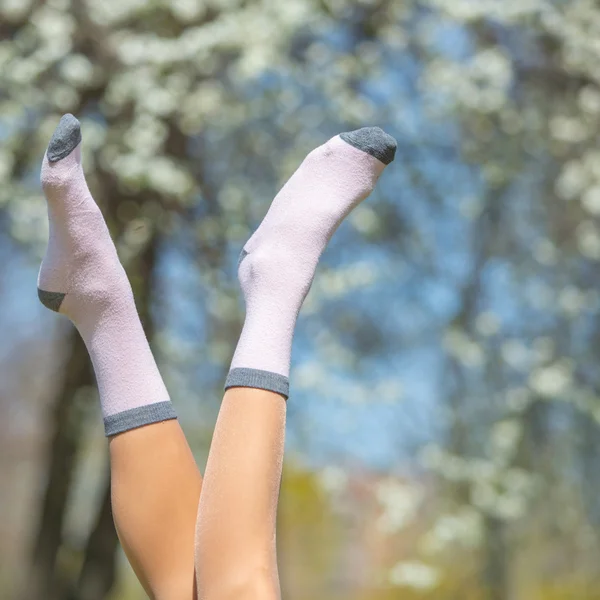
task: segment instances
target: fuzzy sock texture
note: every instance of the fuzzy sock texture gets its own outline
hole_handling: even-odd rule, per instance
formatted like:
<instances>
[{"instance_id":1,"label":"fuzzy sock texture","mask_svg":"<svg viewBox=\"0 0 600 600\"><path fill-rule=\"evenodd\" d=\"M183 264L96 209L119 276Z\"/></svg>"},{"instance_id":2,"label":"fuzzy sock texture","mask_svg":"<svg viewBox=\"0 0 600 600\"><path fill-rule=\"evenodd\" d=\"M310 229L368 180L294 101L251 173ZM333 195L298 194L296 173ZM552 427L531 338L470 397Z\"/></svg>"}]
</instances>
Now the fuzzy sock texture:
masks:
<instances>
[{"instance_id":1,"label":"fuzzy sock texture","mask_svg":"<svg viewBox=\"0 0 600 600\"><path fill-rule=\"evenodd\" d=\"M397 142L376 126L339 134L311 152L277 195L262 223L243 248L239 263L238 274L246 305L246 319L224 388L253 387L274 391L288 397L292 340L298 314L312 283L319 259L333 233L350 211L370 194L386 165L393 161Z\"/></svg>"},{"instance_id":2,"label":"fuzzy sock texture","mask_svg":"<svg viewBox=\"0 0 600 600\"><path fill-rule=\"evenodd\" d=\"M106 433L109 436L148 424L177 418L150 349L138 316L131 288L100 210L90 194L81 165L81 134L78 119L68 114L63 116L50 142L43 161L41 179L47 202L49 222L49 236L48 247L38 275L38 295L44 305L67 316L75 325L82 336L91 357L98 385Z\"/></svg>"}]
</instances>

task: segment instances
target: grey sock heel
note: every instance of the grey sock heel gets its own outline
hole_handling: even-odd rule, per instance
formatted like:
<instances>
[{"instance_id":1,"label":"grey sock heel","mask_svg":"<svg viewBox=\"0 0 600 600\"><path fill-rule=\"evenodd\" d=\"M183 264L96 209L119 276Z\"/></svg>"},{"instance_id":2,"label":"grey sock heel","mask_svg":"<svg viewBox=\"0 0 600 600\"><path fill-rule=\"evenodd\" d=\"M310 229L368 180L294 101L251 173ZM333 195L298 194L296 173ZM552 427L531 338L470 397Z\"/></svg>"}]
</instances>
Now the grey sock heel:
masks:
<instances>
[{"instance_id":1,"label":"grey sock heel","mask_svg":"<svg viewBox=\"0 0 600 600\"><path fill-rule=\"evenodd\" d=\"M60 307L66 295L65 293L54 292L50 292L42 290L38 288L38 297L41 303L46 307L56 312L59 312Z\"/></svg>"}]
</instances>

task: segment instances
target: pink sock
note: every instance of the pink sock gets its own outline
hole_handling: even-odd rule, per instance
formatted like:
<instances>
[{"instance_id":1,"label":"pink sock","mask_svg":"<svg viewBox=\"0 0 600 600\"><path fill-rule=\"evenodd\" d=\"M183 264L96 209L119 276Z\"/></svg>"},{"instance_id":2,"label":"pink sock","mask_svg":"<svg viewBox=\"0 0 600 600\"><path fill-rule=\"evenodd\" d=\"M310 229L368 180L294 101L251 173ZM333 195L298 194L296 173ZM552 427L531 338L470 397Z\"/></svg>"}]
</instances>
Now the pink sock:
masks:
<instances>
[{"instance_id":1,"label":"pink sock","mask_svg":"<svg viewBox=\"0 0 600 600\"><path fill-rule=\"evenodd\" d=\"M234 355L225 387L252 387L270 390L288 396L292 340L297 316L311 285L319 259L333 233L350 211L370 194L383 170L395 157L396 141L376 126L340 134L311 152L275 198L264 220L244 247L240 259L238 274L246 304L246 317L242 333Z\"/></svg>"},{"instance_id":2,"label":"pink sock","mask_svg":"<svg viewBox=\"0 0 600 600\"><path fill-rule=\"evenodd\" d=\"M107 436L152 423L177 418L149 347L137 313L131 288L101 213L88 189L81 164L81 136L79 122L70 114L63 116L49 144L42 166L41 181L47 200L50 232L47 250L39 272L38 292L41 302L48 307L67 316L79 330L91 356L97 380Z\"/></svg>"}]
</instances>

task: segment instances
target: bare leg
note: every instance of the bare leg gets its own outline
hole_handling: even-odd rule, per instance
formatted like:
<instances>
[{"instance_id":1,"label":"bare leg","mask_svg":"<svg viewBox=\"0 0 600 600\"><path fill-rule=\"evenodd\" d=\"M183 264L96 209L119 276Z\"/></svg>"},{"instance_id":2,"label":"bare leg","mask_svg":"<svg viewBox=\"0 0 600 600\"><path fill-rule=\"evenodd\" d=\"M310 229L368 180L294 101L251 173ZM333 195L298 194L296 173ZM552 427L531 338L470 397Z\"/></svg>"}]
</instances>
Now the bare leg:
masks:
<instances>
[{"instance_id":1,"label":"bare leg","mask_svg":"<svg viewBox=\"0 0 600 600\"><path fill-rule=\"evenodd\" d=\"M110 446L113 515L120 541L137 575L150 597L159 600L191 600L196 597L194 591L194 528L202 483L201 476L185 437L177 421L172 420L135 429L111 438Z\"/></svg>"},{"instance_id":2,"label":"bare leg","mask_svg":"<svg viewBox=\"0 0 600 600\"><path fill-rule=\"evenodd\" d=\"M120 538L127 554L149 595L159 600L192 600L194 596L194 550L193 535L201 484L201 477L179 424L139 320L131 288L101 213L88 189L81 162L81 133L78 121L72 115L65 115L53 135L44 158L41 178L48 205L50 233L47 251L41 266L38 281L38 293L41 301L49 308L67 316L77 327L91 356L98 386L106 433L110 440L113 512Z\"/></svg>"},{"instance_id":3,"label":"bare leg","mask_svg":"<svg viewBox=\"0 0 600 600\"><path fill-rule=\"evenodd\" d=\"M198 515L196 557L199 599L248 599L274 600L280 597L276 558L275 526L284 447L286 408L286 401L281 395L265 390L245 388L231 388L225 394L212 441Z\"/></svg>"}]
</instances>

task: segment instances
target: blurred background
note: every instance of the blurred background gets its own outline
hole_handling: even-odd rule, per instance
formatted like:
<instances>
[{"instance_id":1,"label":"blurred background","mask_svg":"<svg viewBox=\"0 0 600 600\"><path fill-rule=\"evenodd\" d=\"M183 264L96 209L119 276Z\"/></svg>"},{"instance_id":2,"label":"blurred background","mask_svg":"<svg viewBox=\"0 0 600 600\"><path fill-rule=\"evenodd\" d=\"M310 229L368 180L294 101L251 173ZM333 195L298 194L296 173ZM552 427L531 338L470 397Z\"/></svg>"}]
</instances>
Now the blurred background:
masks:
<instances>
[{"instance_id":1,"label":"blurred background","mask_svg":"<svg viewBox=\"0 0 600 600\"><path fill-rule=\"evenodd\" d=\"M240 248L265 214L273 196L309 150L342 130L378 124L399 139L396 161L386 170L374 194L345 221L327 250L300 319L295 342L286 457L278 532L283 596L288 600L447 600L587 600L600 598L600 181L600 7L592 0L169 0L0 0L0 598L10 600L139 600L144 597L118 547L109 507L107 455L93 376L83 344L67 320L45 310L36 299L36 275L48 236L38 173L46 145L62 113L71 112L82 121L84 165L91 188L106 217L134 287L138 307L186 433L203 469L227 370L244 316L234 268Z\"/></svg>"}]
</instances>

